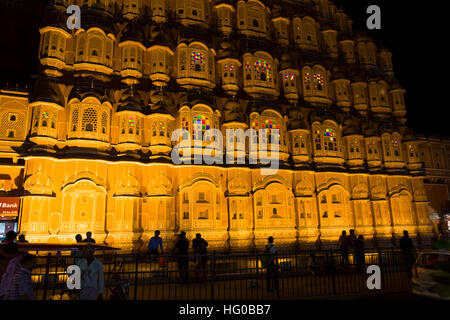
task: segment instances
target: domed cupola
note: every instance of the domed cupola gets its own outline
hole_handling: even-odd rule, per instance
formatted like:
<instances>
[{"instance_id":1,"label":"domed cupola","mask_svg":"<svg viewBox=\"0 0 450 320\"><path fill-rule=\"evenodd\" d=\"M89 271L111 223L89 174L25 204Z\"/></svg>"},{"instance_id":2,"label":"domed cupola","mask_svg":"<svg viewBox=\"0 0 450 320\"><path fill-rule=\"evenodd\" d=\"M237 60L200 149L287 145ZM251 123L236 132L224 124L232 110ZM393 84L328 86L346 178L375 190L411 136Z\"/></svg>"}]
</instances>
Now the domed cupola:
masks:
<instances>
[{"instance_id":1,"label":"domed cupola","mask_svg":"<svg viewBox=\"0 0 450 320\"><path fill-rule=\"evenodd\" d=\"M139 16L143 5L142 0L124 0L123 2L122 13L123 17L124 17L129 20L133 20Z\"/></svg>"},{"instance_id":2,"label":"domed cupola","mask_svg":"<svg viewBox=\"0 0 450 320\"><path fill-rule=\"evenodd\" d=\"M299 97L299 86L300 74L298 70L293 61L291 54L287 50L281 54L280 63L280 72L281 84L283 89L284 97L292 104L297 104Z\"/></svg>"},{"instance_id":3,"label":"domed cupola","mask_svg":"<svg viewBox=\"0 0 450 320\"><path fill-rule=\"evenodd\" d=\"M365 141L361 131L358 124L357 119L352 118L351 116L347 116L343 122L343 133L342 135L344 144L346 151L346 158L348 167L352 170L360 170L364 169L363 152L364 148L363 148Z\"/></svg>"},{"instance_id":4,"label":"domed cupola","mask_svg":"<svg viewBox=\"0 0 450 320\"><path fill-rule=\"evenodd\" d=\"M346 64L352 65L356 63L355 50L355 43L354 41L348 32L344 32L346 33L341 33L339 36L339 44L341 53Z\"/></svg>"},{"instance_id":5,"label":"domed cupola","mask_svg":"<svg viewBox=\"0 0 450 320\"><path fill-rule=\"evenodd\" d=\"M137 84L142 77L144 60L144 56L146 49L144 45L145 39L143 31L139 21L135 20L129 22L123 31L118 45L120 54L121 64L121 69L120 74L122 78L122 82L128 84L128 85Z\"/></svg>"},{"instance_id":6,"label":"domed cupola","mask_svg":"<svg viewBox=\"0 0 450 320\"><path fill-rule=\"evenodd\" d=\"M144 128L144 116L143 111L144 103L138 91L130 85L122 94L116 113L119 124L119 141L117 150L120 152L133 151L137 150L139 148L142 141Z\"/></svg>"},{"instance_id":7,"label":"domed cupola","mask_svg":"<svg viewBox=\"0 0 450 320\"><path fill-rule=\"evenodd\" d=\"M214 8L216 12L217 20L217 25L218 31L227 36L232 33L234 27L233 23L234 17L236 14L236 10L234 6L234 1L230 0L220 0L215 2L215 6Z\"/></svg>"},{"instance_id":8,"label":"domed cupola","mask_svg":"<svg viewBox=\"0 0 450 320\"><path fill-rule=\"evenodd\" d=\"M291 145L292 155L293 160L296 165L302 164L304 165L309 162L310 145L307 143L310 139L310 132L307 121L304 118L300 110L295 106L291 106L289 113L289 144Z\"/></svg>"},{"instance_id":9,"label":"domed cupola","mask_svg":"<svg viewBox=\"0 0 450 320\"><path fill-rule=\"evenodd\" d=\"M176 51L177 61L176 78L179 85L188 90L195 88L206 88L210 90L215 87L215 51L208 46L208 38L206 37L197 36L190 31L187 31L179 34L178 45Z\"/></svg>"},{"instance_id":10,"label":"domed cupola","mask_svg":"<svg viewBox=\"0 0 450 320\"><path fill-rule=\"evenodd\" d=\"M32 123L30 141L38 145L44 145L51 147L56 144L58 132L58 119L63 116L63 112L65 104L59 93L58 84L49 78L41 78L36 82L29 106L32 111Z\"/></svg>"},{"instance_id":11,"label":"domed cupola","mask_svg":"<svg viewBox=\"0 0 450 320\"><path fill-rule=\"evenodd\" d=\"M155 86L166 87L170 81L170 68L174 53L171 48L171 43L168 32L164 32L163 27L155 22L154 21L150 27L150 34L147 52L149 53L150 59L150 78Z\"/></svg>"},{"instance_id":12,"label":"domed cupola","mask_svg":"<svg viewBox=\"0 0 450 320\"><path fill-rule=\"evenodd\" d=\"M66 55L67 43L71 41L72 36L67 27L67 15L59 10L53 8L47 12L43 22L45 27L40 29L40 44L39 55L40 61L45 75L56 77L62 76L62 71L66 65Z\"/></svg>"},{"instance_id":13,"label":"domed cupola","mask_svg":"<svg viewBox=\"0 0 450 320\"><path fill-rule=\"evenodd\" d=\"M289 29L291 24L289 18L289 14L287 11L287 4L280 5L280 3L276 3L272 5L272 20L275 32L276 40L280 45L285 46L289 46L289 33L290 35Z\"/></svg>"},{"instance_id":14,"label":"domed cupola","mask_svg":"<svg viewBox=\"0 0 450 320\"><path fill-rule=\"evenodd\" d=\"M221 79L223 89L228 95L235 96L239 90L238 76L241 72L241 67L242 65L238 57L238 53L235 45L232 39L227 38L221 41L218 51L218 60L217 62L220 69Z\"/></svg>"},{"instance_id":15,"label":"domed cupola","mask_svg":"<svg viewBox=\"0 0 450 320\"><path fill-rule=\"evenodd\" d=\"M349 112L351 103L350 100L350 94L349 90L350 82L346 73L345 67L342 63L338 63L332 68L331 79L333 95L334 95L337 106L344 112Z\"/></svg>"},{"instance_id":16,"label":"domed cupola","mask_svg":"<svg viewBox=\"0 0 450 320\"><path fill-rule=\"evenodd\" d=\"M369 94L368 93L368 85L366 81L366 76L364 70L359 68L355 67L350 70L350 80L351 84L350 84L352 91L354 108L363 116L367 115Z\"/></svg>"},{"instance_id":17,"label":"domed cupola","mask_svg":"<svg viewBox=\"0 0 450 320\"><path fill-rule=\"evenodd\" d=\"M149 105L150 111L147 116L147 122L150 126L150 150L152 154L151 157L162 157L167 158L171 149L171 140L172 132L175 127L175 118L169 109L170 102L170 98L166 92L162 89L151 93Z\"/></svg>"},{"instance_id":18,"label":"domed cupola","mask_svg":"<svg viewBox=\"0 0 450 320\"><path fill-rule=\"evenodd\" d=\"M110 123L112 108L112 104L107 92L106 84L101 81L95 80L91 78L80 78L69 95L68 102L68 106L70 110L68 134L68 145L80 147L93 147L98 146L98 149L106 149L109 147L110 129Z\"/></svg>"},{"instance_id":19,"label":"domed cupola","mask_svg":"<svg viewBox=\"0 0 450 320\"><path fill-rule=\"evenodd\" d=\"M370 109L374 116L378 118L390 118L392 113L389 94L389 88L388 84L379 74L374 72L370 72L368 76Z\"/></svg>"},{"instance_id":20,"label":"domed cupola","mask_svg":"<svg viewBox=\"0 0 450 320\"><path fill-rule=\"evenodd\" d=\"M88 76L93 74L107 81L113 72L113 65L114 43L116 40L114 26L111 15L104 11L83 7L81 11L82 18L81 21L81 29L77 29L74 35L75 39L75 54L74 71L82 76Z\"/></svg>"},{"instance_id":21,"label":"domed cupola","mask_svg":"<svg viewBox=\"0 0 450 320\"><path fill-rule=\"evenodd\" d=\"M405 100L404 96L406 92L402 87L400 83L397 79L393 79L391 82L390 87L390 95L392 103L393 109L393 113L396 119L403 125L406 123L406 113L407 115L406 109Z\"/></svg>"},{"instance_id":22,"label":"domed cupola","mask_svg":"<svg viewBox=\"0 0 450 320\"><path fill-rule=\"evenodd\" d=\"M119 113L123 111L128 111L144 113L143 112L144 103L138 91L131 86L130 86L123 92L116 113Z\"/></svg>"}]
</instances>

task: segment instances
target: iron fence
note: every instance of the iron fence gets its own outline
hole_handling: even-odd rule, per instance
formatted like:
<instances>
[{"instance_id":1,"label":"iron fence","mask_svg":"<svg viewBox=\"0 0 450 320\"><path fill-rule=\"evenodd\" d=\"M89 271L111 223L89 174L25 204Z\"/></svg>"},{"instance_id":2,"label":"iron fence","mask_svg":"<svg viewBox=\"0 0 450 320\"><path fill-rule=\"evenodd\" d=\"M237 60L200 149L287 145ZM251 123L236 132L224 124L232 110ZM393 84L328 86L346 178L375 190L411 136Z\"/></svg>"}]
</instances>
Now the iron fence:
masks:
<instances>
[{"instance_id":1,"label":"iron fence","mask_svg":"<svg viewBox=\"0 0 450 320\"><path fill-rule=\"evenodd\" d=\"M363 265L357 263L354 253L350 252L347 261L339 251L280 251L277 256L278 265L271 274L270 283L274 290L268 290L268 273L262 261L266 254L262 252L229 254L213 252L201 257L190 255L184 257L168 255L155 259L143 254L105 254L96 256L103 264L105 284L104 299L113 299L119 287L125 298L132 300L245 300L286 299L364 295L378 293L393 293L410 292L410 280L407 275L405 262L401 251L393 249L365 250ZM66 267L74 263L74 257L49 254L38 258L38 265L33 272L32 277L36 287L36 296L37 300L59 299L62 293L67 293L66 281L68 277ZM365 269L370 265L378 265L381 270L382 290L369 290L366 283L369 276ZM188 269L184 273L179 270L180 259L187 261ZM311 254L315 255L315 260L311 260Z\"/></svg>"}]
</instances>

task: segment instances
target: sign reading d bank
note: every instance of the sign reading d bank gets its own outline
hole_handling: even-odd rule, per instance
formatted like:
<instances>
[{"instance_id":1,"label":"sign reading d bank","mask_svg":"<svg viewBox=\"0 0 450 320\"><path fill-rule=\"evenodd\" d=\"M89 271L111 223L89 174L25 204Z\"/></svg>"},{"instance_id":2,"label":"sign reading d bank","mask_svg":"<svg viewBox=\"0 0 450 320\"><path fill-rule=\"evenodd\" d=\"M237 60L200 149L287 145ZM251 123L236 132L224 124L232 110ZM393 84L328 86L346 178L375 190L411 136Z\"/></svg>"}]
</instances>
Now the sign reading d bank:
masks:
<instances>
[{"instance_id":1,"label":"sign reading d bank","mask_svg":"<svg viewBox=\"0 0 450 320\"><path fill-rule=\"evenodd\" d=\"M18 215L19 211L19 206L20 198L18 197L0 197L0 220L6 218L11 219L9 218L14 218Z\"/></svg>"}]
</instances>

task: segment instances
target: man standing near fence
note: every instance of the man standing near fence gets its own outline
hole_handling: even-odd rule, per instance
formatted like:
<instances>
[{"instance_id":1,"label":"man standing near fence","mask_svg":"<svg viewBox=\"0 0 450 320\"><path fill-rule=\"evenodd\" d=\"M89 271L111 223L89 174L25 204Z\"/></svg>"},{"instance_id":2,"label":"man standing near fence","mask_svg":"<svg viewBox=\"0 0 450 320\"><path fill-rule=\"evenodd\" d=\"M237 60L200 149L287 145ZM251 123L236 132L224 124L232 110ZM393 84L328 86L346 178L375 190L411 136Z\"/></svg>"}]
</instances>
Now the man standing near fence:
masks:
<instances>
[{"instance_id":1,"label":"man standing near fence","mask_svg":"<svg viewBox=\"0 0 450 320\"><path fill-rule=\"evenodd\" d=\"M81 283L80 300L103 300L104 283L104 279L103 266L99 260L95 258L94 253L94 249L90 244L83 249L83 259L78 261L78 265L81 271Z\"/></svg>"},{"instance_id":2,"label":"man standing near fence","mask_svg":"<svg viewBox=\"0 0 450 320\"><path fill-rule=\"evenodd\" d=\"M404 236L400 239L400 247L405 260L406 270L409 277L412 278L412 268L414 264L415 260L415 258L412 249L413 251L413 244L408 232L406 229L403 233Z\"/></svg>"},{"instance_id":3,"label":"man standing near fence","mask_svg":"<svg viewBox=\"0 0 450 320\"><path fill-rule=\"evenodd\" d=\"M5 300L34 300L34 286L31 277L32 271L36 265L37 259L35 255L27 254L22 258L20 265L18 269L14 274L13 278L5 296L2 298Z\"/></svg>"},{"instance_id":4,"label":"man standing near fence","mask_svg":"<svg viewBox=\"0 0 450 320\"><path fill-rule=\"evenodd\" d=\"M268 243L265 248L265 252L268 256L267 271L267 291L270 292L276 291L277 295L279 295L278 276L278 262L277 253L278 255L277 249L273 243L274 239L271 235L268 239Z\"/></svg>"},{"instance_id":5,"label":"man standing near fence","mask_svg":"<svg viewBox=\"0 0 450 320\"><path fill-rule=\"evenodd\" d=\"M188 283L189 271L188 272L189 265L188 252L189 246L189 242L186 237L186 232L182 231L179 236L178 240L175 245L173 251L177 256L178 264L178 268L180 276L181 279L183 283Z\"/></svg>"},{"instance_id":6,"label":"man standing near fence","mask_svg":"<svg viewBox=\"0 0 450 320\"><path fill-rule=\"evenodd\" d=\"M154 236L149 240L148 244L149 256L152 262L156 262L156 260L159 256L158 248L160 248L161 254L163 254L163 245L162 238L158 235L160 235L160 231L156 229Z\"/></svg>"}]
</instances>

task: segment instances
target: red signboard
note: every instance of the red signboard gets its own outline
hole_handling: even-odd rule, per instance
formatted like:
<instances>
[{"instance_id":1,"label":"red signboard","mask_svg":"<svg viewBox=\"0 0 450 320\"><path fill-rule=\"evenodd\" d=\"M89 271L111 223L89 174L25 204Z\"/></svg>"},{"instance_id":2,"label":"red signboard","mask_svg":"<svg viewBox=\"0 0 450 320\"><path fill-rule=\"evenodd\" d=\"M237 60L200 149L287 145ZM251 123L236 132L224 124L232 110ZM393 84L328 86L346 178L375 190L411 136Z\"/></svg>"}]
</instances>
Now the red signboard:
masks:
<instances>
[{"instance_id":1,"label":"red signboard","mask_svg":"<svg viewBox=\"0 0 450 320\"><path fill-rule=\"evenodd\" d=\"M18 197L0 197L0 220L15 218L17 215L18 217L19 210L19 206L20 198Z\"/></svg>"}]
</instances>

